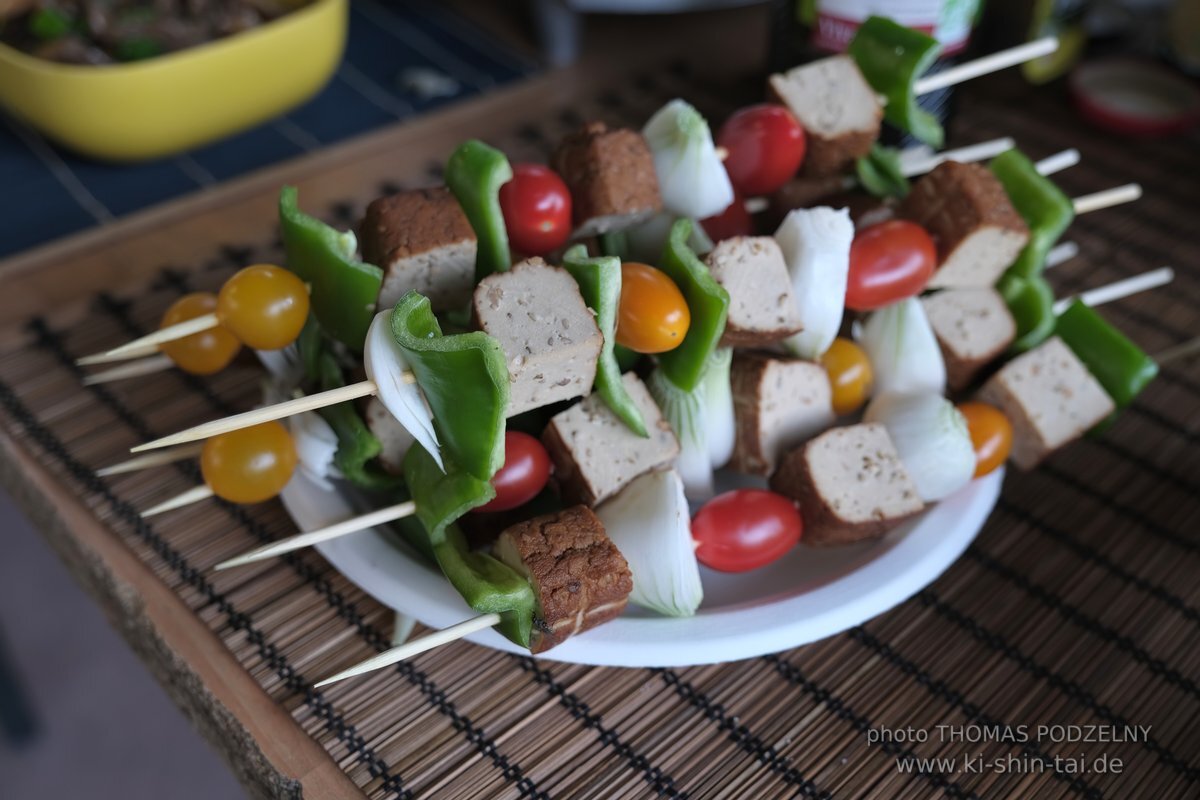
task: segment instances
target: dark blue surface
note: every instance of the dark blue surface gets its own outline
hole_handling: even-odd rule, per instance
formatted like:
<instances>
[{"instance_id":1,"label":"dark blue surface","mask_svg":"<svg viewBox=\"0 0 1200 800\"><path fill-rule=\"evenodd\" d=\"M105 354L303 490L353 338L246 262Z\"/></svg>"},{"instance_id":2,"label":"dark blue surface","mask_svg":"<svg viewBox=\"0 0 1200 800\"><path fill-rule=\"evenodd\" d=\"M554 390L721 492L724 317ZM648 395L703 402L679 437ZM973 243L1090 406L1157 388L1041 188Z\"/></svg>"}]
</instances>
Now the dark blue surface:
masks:
<instances>
[{"instance_id":1,"label":"dark blue surface","mask_svg":"<svg viewBox=\"0 0 1200 800\"><path fill-rule=\"evenodd\" d=\"M494 41L470 23L436 4L403 0L353 0L345 60L326 87L309 102L261 126L179 156L136 165L107 165L65 152L10 117L0 114L0 258L198 189L466 97L529 74L536 66ZM415 67L434 70L455 80L460 88L453 96L429 98L419 96L402 85L401 73Z\"/></svg>"}]
</instances>

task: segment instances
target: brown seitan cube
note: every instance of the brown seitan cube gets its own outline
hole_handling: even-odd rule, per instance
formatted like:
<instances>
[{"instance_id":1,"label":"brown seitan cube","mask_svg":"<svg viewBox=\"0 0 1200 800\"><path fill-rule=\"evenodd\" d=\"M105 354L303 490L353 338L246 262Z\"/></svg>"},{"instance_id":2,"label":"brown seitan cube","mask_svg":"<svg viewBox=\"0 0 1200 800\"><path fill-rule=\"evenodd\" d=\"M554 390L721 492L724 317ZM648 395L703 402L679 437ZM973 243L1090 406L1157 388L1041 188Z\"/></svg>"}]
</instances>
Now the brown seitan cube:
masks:
<instances>
[{"instance_id":1,"label":"brown seitan cube","mask_svg":"<svg viewBox=\"0 0 1200 800\"><path fill-rule=\"evenodd\" d=\"M772 75L769 80L769 91L792 112L805 129L807 148L801 174L807 177L819 177L842 173L858 158L865 156L879 137L883 112L876 95L851 57L838 55L793 68L785 73Z\"/></svg>"},{"instance_id":2,"label":"brown seitan cube","mask_svg":"<svg viewBox=\"0 0 1200 800\"><path fill-rule=\"evenodd\" d=\"M832 407L832 391L826 370L815 362L773 357L763 354L735 353L731 371L731 383L736 421L736 443L731 465L736 471L769 476L782 455L833 424L835 417Z\"/></svg>"},{"instance_id":3,"label":"brown seitan cube","mask_svg":"<svg viewBox=\"0 0 1200 800\"><path fill-rule=\"evenodd\" d=\"M453 194L445 186L404 191L377 199L369 205L360 227L359 235L364 260L383 269L385 274L377 305L382 310L394 304L409 290L417 291L428 297L434 310L439 311L464 307L469 300L474 283L477 242L475 233Z\"/></svg>"},{"instance_id":4,"label":"brown seitan cube","mask_svg":"<svg viewBox=\"0 0 1200 800\"><path fill-rule=\"evenodd\" d=\"M548 265L538 257L517 263L510 271L495 273L483 279L474 290L473 313L476 326L497 339L505 352L510 378L510 403L507 413L510 417L535 408L587 394L591 390L603 340L592 313L585 304L574 278L561 268Z\"/></svg>"},{"instance_id":5,"label":"brown seitan cube","mask_svg":"<svg viewBox=\"0 0 1200 800\"><path fill-rule=\"evenodd\" d=\"M576 506L511 526L500 535L493 549L494 556L530 580L536 599L535 617L530 642L530 652L537 653L550 649L574 635L615 618L624 610L633 587L632 576L626 561L607 535L601 522L586 506Z\"/></svg>"},{"instance_id":6,"label":"brown seitan cube","mask_svg":"<svg viewBox=\"0 0 1200 800\"><path fill-rule=\"evenodd\" d=\"M570 189L576 228L572 238L582 238L625 228L640 223L663 209L652 155L643 135L629 128L609 130L603 122L589 122L578 131L564 138L553 158L552 165Z\"/></svg>"},{"instance_id":7,"label":"brown seitan cube","mask_svg":"<svg viewBox=\"0 0 1200 800\"><path fill-rule=\"evenodd\" d=\"M946 289L925 297L921 301L942 353L946 368L949 389L959 391L968 386L979 372L1008 348L1016 336L1016 324L1004 300L998 292L991 288Z\"/></svg>"},{"instance_id":8,"label":"brown seitan cube","mask_svg":"<svg viewBox=\"0 0 1200 800\"><path fill-rule=\"evenodd\" d=\"M645 422L650 437L644 439L632 431L594 394L553 417L542 436L555 468L555 480L566 501L594 506L611 496L642 473L670 464L680 454L678 441L644 384L632 373L625 373L623 382Z\"/></svg>"},{"instance_id":9,"label":"brown seitan cube","mask_svg":"<svg viewBox=\"0 0 1200 800\"><path fill-rule=\"evenodd\" d=\"M1030 470L1057 449L1074 440L1109 416L1115 409L1113 401L1068 346L1059 337L1052 337L1042 344L1010 361L984 384L978 399L996 406L1005 413L1013 428L1012 461L1021 469Z\"/></svg>"},{"instance_id":10,"label":"brown seitan cube","mask_svg":"<svg viewBox=\"0 0 1200 800\"><path fill-rule=\"evenodd\" d=\"M739 237L721 240L708 255L706 261L712 277L730 293L727 323L720 345L741 347L764 346L781 340L803 329L793 295L790 276L781 249L772 237Z\"/></svg>"},{"instance_id":11,"label":"brown seitan cube","mask_svg":"<svg viewBox=\"0 0 1200 800\"><path fill-rule=\"evenodd\" d=\"M990 287L1014 261L1029 240L1029 231L1025 222L1013 207L1002 184L984 165L946 161L916 181L898 209L898 216L917 222L931 234L937 244L939 265L928 284L928 288Z\"/></svg>"},{"instance_id":12,"label":"brown seitan cube","mask_svg":"<svg viewBox=\"0 0 1200 800\"><path fill-rule=\"evenodd\" d=\"M799 502L804 525L803 542L817 546L846 544L882 536L901 522L922 510L923 505L916 488L904 467L884 426L876 422L831 429L785 456L778 471L769 480L772 489Z\"/></svg>"}]
</instances>

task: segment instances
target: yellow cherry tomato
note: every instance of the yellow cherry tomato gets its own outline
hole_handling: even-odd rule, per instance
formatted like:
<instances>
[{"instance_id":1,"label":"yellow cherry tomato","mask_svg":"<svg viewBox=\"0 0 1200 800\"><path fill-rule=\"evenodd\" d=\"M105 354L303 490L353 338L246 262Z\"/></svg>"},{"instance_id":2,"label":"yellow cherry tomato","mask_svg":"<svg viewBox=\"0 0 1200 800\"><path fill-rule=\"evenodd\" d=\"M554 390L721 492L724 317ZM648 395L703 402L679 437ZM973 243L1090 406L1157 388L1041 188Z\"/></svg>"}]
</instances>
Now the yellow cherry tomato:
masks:
<instances>
[{"instance_id":1,"label":"yellow cherry tomato","mask_svg":"<svg viewBox=\"0 0 1200 800\"><path fill-rule=\"evenodd\" d=\"M839 337L834 340L830 347L819 359L822 366L827 370L832 390L832 403L835 413L840 416L850 414L861 408L869 395L873 379L873 373L868 356L860 346L848 339Z\"/></svg>"},{"instance_id":2,"label":"yellow cherry tomato","mask_svg":"<svg viewBox=\"0 0 1200 800\"><path fill-rule=\"evenodd\" d=\"M682 343L690 326L690 311L683 295L674 282L663 272L646 264L630 262L622 264L622 285L616 334L617 342L628 349L641 353L662 353L673 349Z\"/></svg>"},{"instance_id":3,"label":"yellow cherry tomato","mask_svg":"<svg viewBox=\"0 0 1200 800\"><path fill-rule=\"evenodd\" d=\"M305 323L309 309L309 298L306 285L294 274L279 267L264 264L246 267L231 277L222 288L218 297L217 313L222 325L229 329L245 345L258 350L278 350L294 342Z\"/></svg>"},{"instance_id":4,"label":"yellow cherry tomato","mask_svg":"<svg viewBox=\"0 0 1200 800\"><path fill-rule=\"evenodd\" d=\"M206 440L200 459L202 475L206 483L218 497L236 503L255 503L274 498L289 481L297 463L297 457L292 439L287 429L276 420L217 436Z\"/></svg>"},{"instance_id":5,"label":"yellow cherry tomato","mask_svg":"<svg viewBox=\"0 0 1200 800\"><path fill-rule=\"evenodd\" d=\"M1013 433L1010 421L1000 410L988 404L977 402L965 402L957 406L966 420L970 436L976 455L976 469L973 477L978 478L995 470L1007 460L1012 446Z\"/></svg>"},{"instance_id":6,"label":"yellow cherry tomato","mask_svg":"<svg viewBox=\"0 0 1200 800\"><path fill-rule=\"evenodd\" d=\"M227 330L218 326L160 345L160 350L166 355L182 370L197 375L209 375L224 369L236 356L241 346L237 338ZM165 312L159 328L164 328L215 312L217 305L217 296L207 292L194 292L180 298Z\"/></svg>"}]
</instances>

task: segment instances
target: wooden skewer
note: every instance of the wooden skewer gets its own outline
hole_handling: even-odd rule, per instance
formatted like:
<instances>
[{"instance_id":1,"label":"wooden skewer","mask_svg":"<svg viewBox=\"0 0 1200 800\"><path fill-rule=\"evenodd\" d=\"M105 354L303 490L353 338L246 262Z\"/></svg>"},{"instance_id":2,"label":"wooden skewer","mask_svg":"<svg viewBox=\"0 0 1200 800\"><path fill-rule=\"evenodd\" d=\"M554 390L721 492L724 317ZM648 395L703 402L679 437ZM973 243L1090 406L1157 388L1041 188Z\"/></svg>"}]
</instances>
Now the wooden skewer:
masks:
<instances>
[{"instance_id":1,"label":"wooden skewer","mask_svg":"<svg viewBox=\"0 0 1200 800\"><path fill-rule=\"evenodd\" d=\"M1035 163L1036 171L1043 176L1051 175L1078 164L1082 158L1078 149L1070 148L1043 159Z\"/></svg>"},{"instance_id":2,"label":"wooden skewer","mask_svg":"<svg viewBox=\"0 0 1200 800\"><path fill-rule=\"evenodd\" d=\"M152 467L156 467L199 456L203 448L203 443L193 443L169 450L157 451L97 470L97 476L102 477L131 472Z\"/></svg>"},{"instance_id":3,"label":"wooden skewer","mask_svg":"<svg viewBox=\"0 0 1200 800\"><path fill-rule=\"evenodd\" d=\"M85 386L97 385L135 377L139 377L171 369L175 365L168 356L159 354L151 356L116 367L86 376L82 381Z\"/></svg>"},{"instance_id":4,"label":"wooden skewer","mask_svg":"<svg viewBox=\"0 0 1200 800\"><path fill-rule=\"evenodd\" d=\"M1138 183L1130 183L1073 199L1074 210L1076 215L1084 214L1136 200L1142 196L1142 189Z\"/></svg>"},{"instance_id":5,"label":"wooden skewer","mask_svg":"<svg viewBox=\"0 0 1200 800\"><path fill-rule=\"evenodd\" d=\"M1200 336L1190 340L1171 346L1152 357L1155 362L1162 366L1178 360L1183 360L1195 355L1200 354Z\"/></svg>"},{"instance_id":6,"label":"wooden skewer","mask_svg":"<svg viewBox=\"0 0 1200 800\"><path fill-rule=\"evenodd\" d=\"M75 363L79 366L88 366L109 363L147 356L151 356L157 354L159 350L158 346L148 346L139 348L117 356L111 356L104 353L95 354L79 358Z\"/></svg>"},{"instance_id":7,"label":"wooden skewer","mask_svg":"<svg viewBox=\"0 0 1200 800\"><path fill-rule=\"evenodd\" d=\"M410 516L415 512L415 505L411 500L355 517L320 529L302 533L255 549L217 564L213 569L221 570L253 563L347 535Z\"/></svg>"},{"instance_id":8,"label":"wooden skewer","mask_svg":"<svg viewBox=\"0 0 1200 800\"><path fill-rule=\"evenodd\" d=\"M175 324L138 338L116 348L106 351L101 355L111 358L124 356L129 357L131 352L137 352L151 347L156 348L161 344L183 338L218 326L219 320L214 312Z\"/></svg>"},{"instance_id":9,"label":"wooden skewer","mask_svg":"<svg viewBox=\"0 0 1200 800\"><path fill-rule=\"evenodd\" d=\"M1170 267L1164 267L1117 281L1113 283L1086 291L1075 297L1067 297L1054 302L1053 313L1060 314L1076 300L1082 301L1086 306L1094 306L1113 301L1144 291L1168 284L1174 279L1174 270Z\"/></svg>"},{"instance_id":10,"label":"wooden skewer","mask_svg":"<svg viewBox=\"0 0 1200 800\"><path fill-rule=\"evenodd\" d=\"M1057 266L1077 256L1079 252L1079 248L1077 244L1071 241L1067 241L1059 244L1052 248L1047 255L1045 265L1046 268Z\"/></svg>"},{"instance_id":11,"label":"wooden skewer","mask_svg":"<svg viewBox=\"0 0 1200 800\"><path fill-rule=\"evenodd\" d=\"M465 637L473 633L493 626L499 623L501 618L498 614L490 613L474 617L447 628L412 640L363 661L315 684L313 688L320 688L350 678L390 666L415 655Z\"/></svg>"},{"instance_id":12,"label":"wooden skewer","mask_svg":"<svg viewBox=\"0 0 1200 800\"><path fill-rule=\"evenodd\" d=\"M1049 36L997 52L919 79L914 83L914 92L918 96L1032 60L1055 52L1059 45L1057 37Z\"/></svg>"},{"instance_id":13,"label":"wooden skewer","mask_svg":"<svg viewBox=\"0 0 1200 800\"><path fill-rule=\"evenodd\" d=\"M141 513L142 518L148 518L198 502L213 497L215 493L206 485L201 485L188 490Z\"/></svg>"},{"instance_id":14,"label":"wooden skewer","mask_svg":"<svg viewBox=\"0 0 1200 800\"><path fill-rule=\"evenodd\" d=\"M929 172L942 163L949 161L957 161L961 163L969 163L989 159L1015 147L1015 141L1009 137L1003 137L971 145L921 156L905 159L905 155L901 152L901 173L906 177L912 177Z\"/></svg>"}]
</instances>

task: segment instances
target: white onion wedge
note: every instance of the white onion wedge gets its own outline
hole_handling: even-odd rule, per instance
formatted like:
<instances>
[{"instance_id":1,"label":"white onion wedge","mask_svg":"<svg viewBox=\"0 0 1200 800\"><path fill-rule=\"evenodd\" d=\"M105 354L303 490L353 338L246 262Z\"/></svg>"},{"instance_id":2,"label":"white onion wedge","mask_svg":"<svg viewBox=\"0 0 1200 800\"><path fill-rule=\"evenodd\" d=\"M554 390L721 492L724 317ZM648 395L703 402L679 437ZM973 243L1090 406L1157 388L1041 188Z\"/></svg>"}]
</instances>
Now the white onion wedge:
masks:
<instances>
[{"instance_id":1,"label":"white onion wedge","mask_svg":"<svg viewBox=\"0 0 1200 800\"><path fill-rule=\"evenodd\" d=\"M376 397L425 450L431 455L440 468L444 468L432 415L417 384L407 380L409 366L402 350L396 342L391 330L392 309L377 313L369 328L364 347L364 364L368 377L377 387Z\"/></svg>"},{"instance_id":2,"label":"white onion wedge","mask_svg":"<svg viewBox=\"0 0 1200 800\"><path fill-rule=\"evenodd\" d=\"M854 234L854 226L846 209L836 210L826 207L790 211L774 235L784 255L804 330L785 340L784 347L795 356L815 361L827 350L836 337L842 321L849 268L849 253Z\"/></svg>"},{"instance_id":3,"label":"white onion wedge","mask_svg":"<svg viewBox=\"0 0 1200 800\"><path fill-rule=\"evenodd\" d=\"M900 457L922 500L929 502L939 501L959 490L972 480L976 464L975 453L965 418L949 400L937 393L927 392L908 394L890 392L878 396L867 406L863 421L881 423L886 427Z\"/></svg>"},{"instance_id":4,"label":"white onion wedge","mask_svg":"<svg viewBox=\"0 0 1200 800\"><path fill-rule=\"evenodd\" d=\"M940 348L920 302L913 296L871 313L861 327L860 341L870 361L874 378L873 395L891 392L909 393L930 392L941 395L945 393L946 371Z\"/></svg>"},{"instance_id":5,"label":"white onion wedge","mask_svg":"<svg viewBox=\"0 0 1200 800\"><path fill-rule=\"evenodd\" d=\"M714 216L725 210L734 201L734 192L726 170L717 154L708 124L695 108L681 99L673 99L653 115L642 130L652 154L664 207L672 215L698 219Z\"/></svg>"}]
</instances>

